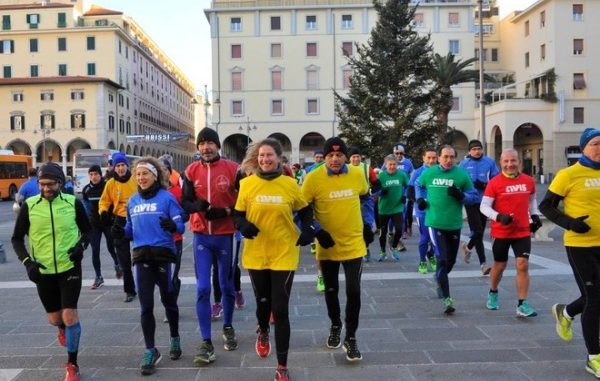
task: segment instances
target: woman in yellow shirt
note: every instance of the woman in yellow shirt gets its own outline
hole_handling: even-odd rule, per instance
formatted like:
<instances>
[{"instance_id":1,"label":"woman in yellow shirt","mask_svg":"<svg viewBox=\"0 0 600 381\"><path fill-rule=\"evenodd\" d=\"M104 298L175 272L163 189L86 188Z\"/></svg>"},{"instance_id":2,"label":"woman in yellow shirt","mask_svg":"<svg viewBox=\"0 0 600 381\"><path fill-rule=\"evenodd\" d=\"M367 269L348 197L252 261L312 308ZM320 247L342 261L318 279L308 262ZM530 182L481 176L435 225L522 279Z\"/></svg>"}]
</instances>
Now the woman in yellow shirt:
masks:
<instances>
[{"instance_id":1,"label":"woman in yellow shirt","mask_svg":"<svg viewBox=\"0 0 600 381\"><path fill-rule=\"evenodd\" d=\"M255 168L254 174L241 180L239 192L235 208L234 220L236 227L245 238L242 259L242 264L248 271L256 298L258 327L255 349L259 357L267 357L271 350L269 339L269 313L273 312L275 320L275 340L278 365L275 376L275 380L289 381L287 365L290 331L290 325L288 316L289 300L294 274L299 262L299 245L309 245L314 240L313 216L312 209L303 198L294 178L282 175L282 148L279 142L273 139L264 139L249 148L245 159ZM297 210L302 224L302 232L299 234L293 221L293 210Z\"/></svg>"}]
</instances>

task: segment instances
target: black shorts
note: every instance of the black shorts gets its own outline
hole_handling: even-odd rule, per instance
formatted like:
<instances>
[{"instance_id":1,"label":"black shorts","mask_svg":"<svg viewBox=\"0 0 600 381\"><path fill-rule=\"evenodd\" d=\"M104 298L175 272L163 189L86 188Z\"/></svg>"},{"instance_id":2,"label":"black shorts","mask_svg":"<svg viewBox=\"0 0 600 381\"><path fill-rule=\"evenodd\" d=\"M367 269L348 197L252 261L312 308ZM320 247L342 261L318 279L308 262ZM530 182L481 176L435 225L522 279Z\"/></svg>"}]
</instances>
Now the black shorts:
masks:
<instances>
[{"instance_id":1,"label":"black shorts","mask_svg":"<svg viewBox=\"0 0 600 381\"><path fill-rule=\"evenodd\" d=\"M492 245L492 249L495 262L507 262L509 249L512 247L515 257L516 258L520 257L528 259L530 254L531 248L531 237L526 237L514 239L506 239L494 238Z\"/></svg>"},{"instance_id":2,"label":"black shorts","mask_svg":"<svg viewBox=\"0 0 600 381\"><path fill-rule=\"evenodd\" d=\"M77 306L82 284L82 276L81 265L77 264L75 267L63 273L58 274L42 275L40 280L37 285L38 294L43 305L47 313L56 312L66 308L73 309L77 309Z\"/></svg>"}]
</instances>

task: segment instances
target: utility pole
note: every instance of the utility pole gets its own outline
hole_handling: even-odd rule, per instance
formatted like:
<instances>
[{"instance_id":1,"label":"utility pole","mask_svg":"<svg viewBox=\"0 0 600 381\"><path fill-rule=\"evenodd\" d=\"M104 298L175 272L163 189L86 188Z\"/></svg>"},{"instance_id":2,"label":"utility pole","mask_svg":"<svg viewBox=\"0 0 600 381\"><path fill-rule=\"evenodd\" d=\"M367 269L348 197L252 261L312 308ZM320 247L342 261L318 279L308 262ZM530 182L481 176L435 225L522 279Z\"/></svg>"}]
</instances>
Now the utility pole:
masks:
<instances>
[{"instance_id":1,"label":"utility pole","mask_svg":"<svg viewBox=\"0 0 600 381\"><path fill-rule=\"evenodd\" d=\"M478 0L479 6L479 95L480 117L480 138L483 146L484 152L487 152L486 132L485 109L486 102L484 94L484 71L483 48L484 47L483 40L483 0Z\"/></svg>"}]
</instances>

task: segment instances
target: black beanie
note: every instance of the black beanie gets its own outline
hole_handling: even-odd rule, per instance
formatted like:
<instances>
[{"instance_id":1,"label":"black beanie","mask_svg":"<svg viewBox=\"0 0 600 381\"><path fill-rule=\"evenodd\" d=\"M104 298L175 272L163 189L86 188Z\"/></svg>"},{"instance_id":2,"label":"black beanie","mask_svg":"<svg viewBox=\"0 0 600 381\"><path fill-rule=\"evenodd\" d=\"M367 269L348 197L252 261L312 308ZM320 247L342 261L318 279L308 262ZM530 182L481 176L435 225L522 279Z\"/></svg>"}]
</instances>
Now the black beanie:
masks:
<instances>
[{"instance_id":1,"label":"black beanie","mask_svg":"<svg viewBox=\"0 0 600 381\"><path fill-rule=\"evenodd\" d=\"M358 147L354 146L353 146L348 149L348 158L354 155L360 155L360 149Z\"/></svg>"},{"instance_id":2,"label":"black beanie","mask_svg":"<svg viewBox=\"0 0 600 381\"><path fill-rule=\"evenodd\" d=\"M469 141L468 145L468 149L471 150L471 149L476 147L483 148L483 146L481 141L476 139L472 139L474 140Z\"/></svg>"},{"instance_id":3,"label":"black beanie","mask_svg":"<svg viewBox=\"0 0 600 381\"><path fill-rule=\"evenodd\" d=\"M46 179L55 181L59 182L64 185L65 181L65 177L61 167L57 164L52 162L48 162L40 166L38 170L38 179Z\"/></svg>"},{"instance_id":4,"label":"black beanie","mask_svg":"<svg viewBox=\"0 0 600 381\"><path fill-rule=\"evenodd\" d=\"M348 152L347 147L345 143L341 138L337 137L333 137L326 140L323 151L325 156L329 153L332 152L339 152L343 153L347 158L348 156Z\"/></svg>"},{"instance_id":5,"label":"black beanie","mask_svg":"<svg viewBox=\"0 0 600 381\"><path fill-rule=\"evenodd\" d=\"M96 164L93 165L88 168L88 173L95 172L101 175L102 175L102 171L100 166Z\"/></svg>"},{"instance_id":6,"label":"black beanie","mask_svg":"<svg viewBox=\"0 0 600 381\"><path fill-rule=\"evenodd\" d=\"M199 131L196 142L196 146L197 146L202 142L208 141L213 142L214 142L220 150L221 146L218 134L215 130L214 130L210 128L206 127Z\"/></svg>"}]
</instances>

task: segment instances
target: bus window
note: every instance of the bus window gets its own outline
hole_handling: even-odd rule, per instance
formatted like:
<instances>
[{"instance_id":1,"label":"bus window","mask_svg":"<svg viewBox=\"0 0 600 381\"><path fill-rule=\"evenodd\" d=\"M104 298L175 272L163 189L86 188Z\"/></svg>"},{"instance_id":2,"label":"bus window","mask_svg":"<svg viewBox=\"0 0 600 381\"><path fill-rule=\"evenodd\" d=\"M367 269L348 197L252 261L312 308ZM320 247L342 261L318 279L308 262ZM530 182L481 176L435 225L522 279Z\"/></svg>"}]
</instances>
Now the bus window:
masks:
<instances>
[{"instance_id":1,"label":"bus window","mask_svg":"<svg viewBox=\"0 0 600 381\"><path fill-rule=\"evenodd\" d=\"M9 199L13 199L22 184L27 181L29 169L32 167L32 159L30 156L9 154L7 155L0 154L0 197L5 200Z\"/></svg>"},{"instance_id":2,"label":"bus window","mask_svg":"<svg viewBox=\"0 0 600 381\"><path fill-rule=\"evenodd\" d=\"M73 160L72 174L74 181L76 193L81 193L83 189L89 182L88 170L93 165L97 165L101 167L103 177L105 175L108 167L108 162L114 153L119 152L119 151L108 149L80 149L76 151ZM137 156L127 155L130 165L139 157Z\"/></svg>"}]
</instances>

